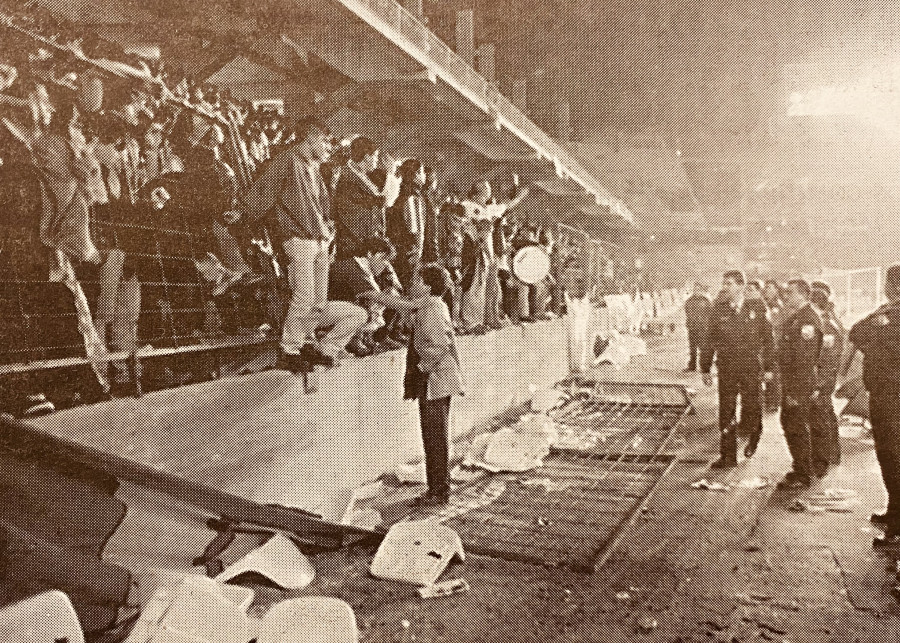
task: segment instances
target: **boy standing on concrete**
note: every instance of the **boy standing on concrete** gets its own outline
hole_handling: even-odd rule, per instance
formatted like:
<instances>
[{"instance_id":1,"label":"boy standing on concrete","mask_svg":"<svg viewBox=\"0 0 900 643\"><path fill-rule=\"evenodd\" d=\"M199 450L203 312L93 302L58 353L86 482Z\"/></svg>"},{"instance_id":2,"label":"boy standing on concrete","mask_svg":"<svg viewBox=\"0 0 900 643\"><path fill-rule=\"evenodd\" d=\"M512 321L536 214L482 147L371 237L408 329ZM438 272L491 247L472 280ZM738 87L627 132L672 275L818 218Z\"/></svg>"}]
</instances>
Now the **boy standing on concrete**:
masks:
<instances>
[{"instance_id":1,"label":"boy standing on concrete","mask_svg":"<svg viewBox=\"0 0 900 643\"><path fill-rule=\"evenodd\" d=\"M412 285L413 297L426 297L412 317L413 328L407 355L404 383L404 399L418 399L426 469L428 492L416 502L421 506L440 506L449 501L449 420L452 395L463 395L461 365L455 344L454 331L449 311L443 297L452 284L447 270L436 264L426 264L416 273Z\"/></svg>"}]
</instances>

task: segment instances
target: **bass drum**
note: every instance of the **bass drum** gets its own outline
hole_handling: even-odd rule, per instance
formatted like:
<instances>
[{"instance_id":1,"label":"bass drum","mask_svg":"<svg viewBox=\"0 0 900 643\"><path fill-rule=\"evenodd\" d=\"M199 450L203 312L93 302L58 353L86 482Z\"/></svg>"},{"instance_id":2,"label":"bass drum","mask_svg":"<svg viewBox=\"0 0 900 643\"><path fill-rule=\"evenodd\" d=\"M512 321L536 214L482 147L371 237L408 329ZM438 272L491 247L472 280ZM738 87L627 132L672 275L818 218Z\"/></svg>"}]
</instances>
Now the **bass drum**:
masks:
<instances>
[{"instance_id":1,"label":"bass drum","mask_svg":"<svg viewBox=\"0 0 900 643\"><path fill-rule=\"evenodd\" d=\"M547 252L541 246L526 246L518 251L513 258L512 272L521 282L531 285L538 283L543 280L549 275L550 269L550 260Z\"/></svg>"}]
</instances>

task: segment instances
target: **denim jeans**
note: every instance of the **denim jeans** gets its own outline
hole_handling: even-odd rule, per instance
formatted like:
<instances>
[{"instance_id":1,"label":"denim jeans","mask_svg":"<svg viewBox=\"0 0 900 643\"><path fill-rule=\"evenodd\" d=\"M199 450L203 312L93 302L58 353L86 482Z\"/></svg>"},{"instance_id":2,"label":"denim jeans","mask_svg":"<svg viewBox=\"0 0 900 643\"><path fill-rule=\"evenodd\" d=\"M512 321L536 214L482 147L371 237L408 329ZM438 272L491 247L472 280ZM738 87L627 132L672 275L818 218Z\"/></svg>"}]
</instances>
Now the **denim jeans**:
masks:
<instances>
[{"instance_id":1,"label":"denim jeans","mask_svg":"<svg viewBox=\"0 0 900 643\"><path fill-rule=\"evenodd\" d=\"M284 251L289 261L287 268L287 278L292 293L291 299L283 325L281 345L285 353L296 354L309 338L309 333L317 327L320 314L313 309L320 309L327 300L329 269L330 260L327 240L310 240L293 237L283 242Z\"/></svg>"}]
</instances>

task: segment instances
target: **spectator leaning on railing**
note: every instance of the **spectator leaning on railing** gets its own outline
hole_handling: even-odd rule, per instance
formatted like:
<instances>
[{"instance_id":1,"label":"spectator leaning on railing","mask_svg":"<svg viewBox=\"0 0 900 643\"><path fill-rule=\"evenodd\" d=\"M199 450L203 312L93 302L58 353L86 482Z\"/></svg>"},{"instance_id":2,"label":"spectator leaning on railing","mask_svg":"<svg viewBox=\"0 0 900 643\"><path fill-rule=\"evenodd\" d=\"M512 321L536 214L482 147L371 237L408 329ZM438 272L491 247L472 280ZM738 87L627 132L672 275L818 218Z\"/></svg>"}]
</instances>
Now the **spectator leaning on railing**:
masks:
<instances>
[{"instance_id":1,"label":"spectator leaning on railing","mask_svg":"<svg viewBox=\"0 0 900 643\"><path fill-rule=\"evenodd\" d=\"M287 259L287 274L292 296L283 326L281 345L286 356L295 361L301 358L307 362L331 365L333 356L323 355L311 341L307 331L322 314L322 307L327 300L329 267L329 244L333 237L330 218L331 201L319 168L329 155L329 130L322 122L312 118L303 118L295 126L296 144L271 160L244 196L244 209L249 217L256 219L270 217L275 225L279 243Z\"/></svg>"}]
</instances>

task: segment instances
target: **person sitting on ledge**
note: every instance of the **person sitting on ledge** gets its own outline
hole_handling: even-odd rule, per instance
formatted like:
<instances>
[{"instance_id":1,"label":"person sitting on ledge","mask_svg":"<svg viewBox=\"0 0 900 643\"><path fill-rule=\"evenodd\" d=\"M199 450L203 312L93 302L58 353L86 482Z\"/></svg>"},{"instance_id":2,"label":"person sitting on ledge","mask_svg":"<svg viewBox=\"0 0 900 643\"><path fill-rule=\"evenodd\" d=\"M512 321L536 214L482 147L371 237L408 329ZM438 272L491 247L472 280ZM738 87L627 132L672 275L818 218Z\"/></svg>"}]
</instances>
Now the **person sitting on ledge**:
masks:
<instances>
[{"instance_id":1,"label":"person sitting on ledge","mask_svg":"<svg viewBox=\"0 0 900 643\"><path fill-rule=\"evenodd\" d=\"M298 371L312 365L334 366L336 358L344 358L349 356L345 349L349 342L369 319L369 307L373 304L400 311L415 311L422 300L409 300L381 290L377 283L377 277L390 268L389 258L394 254L394 248L388 240L380 237L373 237L358 244L351 256L336 261L330 269L328 301L310 315L308 324L301 330L307 338L315 337L315 330L332 328L317 342L308 339L297 355L285 354L285 367L293 371Z\"/></svg>"}]
</instances>

